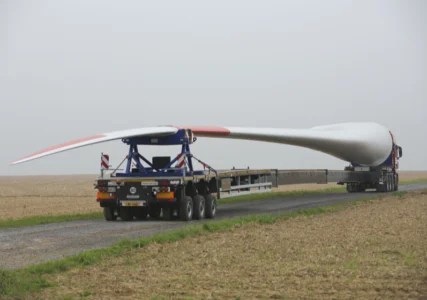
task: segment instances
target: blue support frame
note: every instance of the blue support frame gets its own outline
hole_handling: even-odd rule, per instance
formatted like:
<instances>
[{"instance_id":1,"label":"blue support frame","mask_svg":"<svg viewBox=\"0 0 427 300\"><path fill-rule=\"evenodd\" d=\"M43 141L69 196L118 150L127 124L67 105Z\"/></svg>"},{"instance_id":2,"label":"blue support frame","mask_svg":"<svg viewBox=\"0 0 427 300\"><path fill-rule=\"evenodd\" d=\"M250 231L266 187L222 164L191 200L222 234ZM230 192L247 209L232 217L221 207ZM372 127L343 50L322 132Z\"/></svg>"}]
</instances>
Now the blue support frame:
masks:
<instances>
[{"instance_id":1,"label":"blue support frame","mask_svg":"<svg viewBox=\"0 0 427 300\"><path fill-rule=\"evenodd\" d=\"M152 137L140 137L124 139L122 141L129 145L129 149L126 168L124 173L117 173L116 176L127 177L151 177L178 176L202 174L205 172L203 171L193 171L192 155L190 149L190 144L197 140L189 130L180 129L176 134L170 136ZM181 151L166 167L161 169L155 168L152 163L139 153L138 145L181 145ZM178 169L171 167L182 156L187 160L189 171L186 165L182 168ZM133 160L136 164L138 171L133 173L132 166ZM140 160L145 162L149 167L144 167Z\"/></svg>"}]
</instances>

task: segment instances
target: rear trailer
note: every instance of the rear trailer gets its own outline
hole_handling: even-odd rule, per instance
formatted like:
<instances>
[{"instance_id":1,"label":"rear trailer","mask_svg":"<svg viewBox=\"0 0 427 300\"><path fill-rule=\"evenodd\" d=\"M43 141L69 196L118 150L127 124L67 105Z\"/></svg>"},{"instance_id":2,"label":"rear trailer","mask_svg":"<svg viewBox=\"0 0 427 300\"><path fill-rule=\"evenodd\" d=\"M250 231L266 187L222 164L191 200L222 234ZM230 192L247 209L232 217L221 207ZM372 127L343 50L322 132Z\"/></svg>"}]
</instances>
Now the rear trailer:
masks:
<instances>
[{"instance_id":1,"label":"rear trailer","mask_svg":"<svg viewBox=\"0 0 427 300\"><path fill-rule=\"evenodd\" d=\"M272 191L273 187L290 184L311 183L324 184L330 182L335 182L342 185L346 184L348 193L362 192L368 189L374 189L379 192L386 192L398 190L398 159L401 155L401 148L393 143L393 150L390 158L381 166L374 168L368 168L351 164L343 170L286 170L266 169L256 170L246 169L216 170L209 165L194 156L190 151L190 145L197 140L189 129L180 129L177 133L171 136L141 137L123 139L122 142L129 146L129 152L116 169L110 169L108 155L102 154L101 161L101 176L96 180L97 200L104 211L104 216L107 221L112 221L118 218L125 221L162 218L166 220L178 219L184 221L206 219L213 219L217 211L217 200L240 195ZM141 145L154 145L158 146L175 145L181 145L181 151L173 159L167 156L155 157L150 161L143 156L137 147ZM203 166L203 170L195 170L192 165L196 162ZM120 169L124 163L126 168ZM106 171L112 171L109 175Z\"/></svg>"},{"instance_id":2,"label":"rear trailer","mask_svg":"<svg viewBox=\"0 0 427 300\"><path fill-rule=\"evenodd\" d=\"M97 200L104 211L105 220L111 221L119 218L125 221L150 218L157 219L162 218L168 220L176 218L186 222L193 219L199 220L206 218L211 219L215 217L217 209L217 199L231 196L257 192L271 191L272 183L268 181L271 176L272 170L216 170L190 153L190 144L194 143L196 139L190 130L180 129L175 135L124 139L121 141L129 146L129 152L116 169L110 169L108 155L101 154L101 176L96 180ZM141 145L154 145L158 146L173 145L181 145L181 152L173 159L167 156L155 157L150 161L143 156L137 148ZM203 170L195 170L192 165L196 162L203 166ZM125 163L125 170L118 169ZM112 174L106 175L107 170L112 170Z\"/></svg>"}]
</instances>

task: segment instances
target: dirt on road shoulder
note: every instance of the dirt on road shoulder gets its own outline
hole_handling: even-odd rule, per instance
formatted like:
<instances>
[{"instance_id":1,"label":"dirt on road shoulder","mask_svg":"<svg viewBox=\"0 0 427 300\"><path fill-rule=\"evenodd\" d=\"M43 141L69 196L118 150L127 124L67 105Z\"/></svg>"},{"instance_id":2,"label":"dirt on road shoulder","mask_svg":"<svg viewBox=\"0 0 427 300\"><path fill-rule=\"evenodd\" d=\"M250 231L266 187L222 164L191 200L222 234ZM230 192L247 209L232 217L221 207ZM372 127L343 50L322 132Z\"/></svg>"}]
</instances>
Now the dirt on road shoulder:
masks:
<instances>
[{"instance_id":1,"label":"dirt on road shoulder","mask_svg":"<svg viewBox=\"0 0 427 300\"><path fill-rule=\"evenodd\" d=\"M107 260L100 265L68 272L50 277L57 285L36 295L43 299L58 299L68 296L77 298L84 295L91 299L292 299L427 299L427 191L385 197L333 213L313 216L303 216L269 225L248 225L225 232L214 233L169 244L156 244L133 251L119 258Z\"/></svg>"}]
</instances>

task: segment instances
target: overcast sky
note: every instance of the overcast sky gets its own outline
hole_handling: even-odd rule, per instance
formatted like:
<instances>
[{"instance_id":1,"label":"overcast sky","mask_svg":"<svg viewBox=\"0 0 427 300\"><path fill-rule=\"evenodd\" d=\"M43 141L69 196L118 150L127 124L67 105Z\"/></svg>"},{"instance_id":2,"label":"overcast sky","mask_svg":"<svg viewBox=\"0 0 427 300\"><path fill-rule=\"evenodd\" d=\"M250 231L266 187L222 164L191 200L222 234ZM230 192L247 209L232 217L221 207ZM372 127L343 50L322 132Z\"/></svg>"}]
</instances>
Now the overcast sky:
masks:
<instances>
[{"instance_id":1,"label":"overcast sky","mask_svg":"<svg viewBox=\"0 0 427 300\"><path fill-rule=\"evenodd\" d=\"M118 130L167 124L214 125L300 128L351 121L373 121L387 126L395 135L404 152L400 165L402 170L427 170L427 1L222 1L57 1L10 1L0 0L0 130L1 136L0 175L99 173L101 151L110 154L113 166L122 160L127 151L125 145L118 141L73 150L15 166L9 166L9 162L52 145L95 134ZM297 168L343 169L348 163L322 153L299 147L248 141L199 139L193 147L194 154L217 168L243 167L292 169ZM153 155L177 154L179 147L156 148L148 147L145 153L150 159Z\"/></svg>"}]
</instances>

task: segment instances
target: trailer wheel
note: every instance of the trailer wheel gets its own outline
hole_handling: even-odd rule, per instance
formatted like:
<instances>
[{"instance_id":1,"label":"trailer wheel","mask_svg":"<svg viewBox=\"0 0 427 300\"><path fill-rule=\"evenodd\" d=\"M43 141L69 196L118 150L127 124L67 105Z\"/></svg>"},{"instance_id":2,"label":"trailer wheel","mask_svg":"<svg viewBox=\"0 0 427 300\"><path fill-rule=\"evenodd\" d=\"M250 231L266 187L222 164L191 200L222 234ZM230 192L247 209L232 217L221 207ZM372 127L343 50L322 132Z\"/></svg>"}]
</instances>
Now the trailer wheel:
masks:
<instances>
[{"instance_id":1,"label":"trailer wheel","mask_svg":"<svg viewBox=\"0 0 427 300\"><path fill-rule=\"evenodd\" d=\"M376 184L376 188L377 192L378 192L382 193L387 191L387 183L388 182L384 181L383 182L381 185L378 181Z\"/></svg>"},{"instance_id":2,"label":"trailer wheel","mask_svg":"<svg viewBox=\"0 0 427 300\"><path fill-rule=\"evenodd\" d=\"M119 211L119 215L122 220L125 221L132 221L133 219L133 215L132 211L130 207L121 207Z\"/></svg>"},{"instance_id":3,"label":"trailer wheel","mask_svg":"<svg viewBox=\"0 0 427 300\"><path fill-rule=\"evenodd\" d=\"M114 208L110 207L104 207L103 213L104 211L104 216L105 220L110 221L114 221L118 218L117 217L114 213Z\"/></svg>"},{"instance_id":4,"label":"trailer wheel","mask_svg":"<svg viewBox=\"0 0 427 300\"><path fill-rule=\"evenodd\" d=\"M197 195L193 197L194 211L193 215L194 219L199 220L204 218L205 216L205 199L204 197L200 195Z\"/></svg>"},{"instance_id":5,"label":"trailer wheel","mask_svg":"<svg viewBox=\"0 0 427 300\"><path fill-rule=\"evenodd\" d=\"M390 175L390 192L393 192L395 189L395 180L394 175Z\"/></svg>"},{"instance_id":6,"label":"trailer wheel","mask_svg":"<svg viewBox=\"0 0 427 300\"><path fill-rule=\"evenodd\" d=\"M210 194L205 196L205 208L206 214L205 212L206 218L207 218L211 219L215 217L216 211L216 198L212 195Z\"/></svg>"},{"instance_id":7,"label":"trailer wheel","mask_svg":"<svg viewBox=\"0 0 427 300\"><path fill-rule=\"evenodd\" d=\"M173 208L169 207L164 207L163 209L162 207L163 213L163 219L169 221L173 219Z\"/></svg>"},{"instance_id":8,"label":"trailer wheel","mask_svg":"<svg viewBox=\"0 0 427 300\"><path fill-rule=\"evenodd\" d=\"M376 181L375 186L376 192L381 192L381 186L378 181L377 183Z\"/></svg>"},{"instance_id":9,"label":"trailer wheel","mask_svg":"<svg viewBox=\"0 0 427 300\"><path fill-rule=\"evenodd\" d=\"M183 221L189 221L192 219L193 213L193 201L191 197L187 196L185 196L185 197L181 199L179 208L180 210L180 219Z\"/></svg>"},{"instance_id":10,"label":"trailer wheel","mask_svg":"<svg viewBox=\"0 0 427 300\"><path fill-rule=\"evenodd\" d=\"M349 193L353 193L357 192L359 188L356 184L357 183L347 183L347 192Z\"/></svg>"},{"instance_id":11,"label":"trailer wheel","mask_svg":"<svg viewBox=\"0 0 427 300\"><path fill-rule=\"evenodd\" d=\"M139 208L134 208L134 215L137 220L145 220L147 217L148 211L146 207L137 207Z\"/></svg>"},{"instance_id":12,"label":"trailer wheel","mask_svg":"<svg viewBox=\"0 0 427 300\"><path fill-rule=\"evenodd\" d=\"M385 193L388 191L388 180L386 179L388 179L386 176L385 181L383 181L382 188L382 192Z\"/></svg>"},{"instance_id":13,"label":"trailer wheel","mask_svg":"<svg viewBox=\"0 0 427 300\"><path fill-rule=\"evenodd\" d=\"M160 218L161 211L161 207L160 207L156 205L153 205L149 207L149 216L154 219L156 219Z\"/></svg>"}]
</instances>

